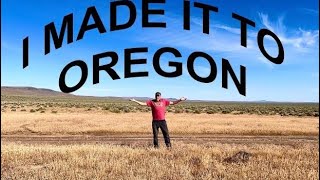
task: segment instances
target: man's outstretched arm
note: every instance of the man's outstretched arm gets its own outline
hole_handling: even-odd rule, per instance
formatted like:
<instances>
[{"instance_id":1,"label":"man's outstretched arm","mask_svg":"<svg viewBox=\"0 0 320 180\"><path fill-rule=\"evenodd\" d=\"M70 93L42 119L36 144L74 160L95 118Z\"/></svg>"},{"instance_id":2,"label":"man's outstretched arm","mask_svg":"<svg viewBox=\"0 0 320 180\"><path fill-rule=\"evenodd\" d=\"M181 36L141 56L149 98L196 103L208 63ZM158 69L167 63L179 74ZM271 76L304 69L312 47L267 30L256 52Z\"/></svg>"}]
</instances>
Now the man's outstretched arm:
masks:
<instances>
[{"instance_id":1,"label":"man's outstretched arm","mask_svg":"<svg viewBox=\"0 0 320 180\"><path fill-rule=\"evenodd\" d=\"M179 102L187 100L187 98L183 97L182 97L178 100L174 101L170 101L170 105L173 105L179 103Z\"/></svg>"},{"instance_id":2,"label":"man's outstretched arm","mask_svg":"<svg viewBox=\"0 0 320 180\"><path fill-rule=\"evenodd\" d=\"M130 99L130 101L134 102L140 105L147 106L146 102L144 102L138 101L134 99Z\"/></svg>"}]
</instances>

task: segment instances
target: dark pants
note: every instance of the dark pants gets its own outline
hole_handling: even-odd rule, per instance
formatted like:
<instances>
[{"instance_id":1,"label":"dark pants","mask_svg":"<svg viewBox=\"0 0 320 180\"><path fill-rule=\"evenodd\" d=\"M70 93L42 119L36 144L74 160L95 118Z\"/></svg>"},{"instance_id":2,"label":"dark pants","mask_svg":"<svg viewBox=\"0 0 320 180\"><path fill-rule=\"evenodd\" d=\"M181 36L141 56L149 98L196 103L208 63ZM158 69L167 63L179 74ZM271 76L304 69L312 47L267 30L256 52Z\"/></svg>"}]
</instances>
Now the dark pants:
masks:
<instances>
[{"instance_id":1,"label":"dark pants","mask_svg":"<svg viewBox=\"0 0 320 180\"><path fill-rule=\"evenodd\" d=\"M167 129L167 124L165 120L154 120L152 121L153 137L154 147L159 147L158 138L159 127L161 129L165 142L165 143L167 147L171 147L170 139L169 134L168 127Z\"/></svg>"}]
</instances>

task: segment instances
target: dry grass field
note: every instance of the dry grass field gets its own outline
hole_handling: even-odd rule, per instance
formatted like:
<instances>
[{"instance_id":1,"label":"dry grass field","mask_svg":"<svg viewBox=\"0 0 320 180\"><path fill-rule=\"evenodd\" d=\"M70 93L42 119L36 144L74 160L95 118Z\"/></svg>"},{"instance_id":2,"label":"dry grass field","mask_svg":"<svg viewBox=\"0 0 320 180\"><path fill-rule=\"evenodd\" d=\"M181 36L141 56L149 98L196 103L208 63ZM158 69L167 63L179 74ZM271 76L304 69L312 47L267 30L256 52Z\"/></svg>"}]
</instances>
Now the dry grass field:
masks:
<instances>
[{"instance_id":1,"label":"dry grass field","mask_svg":"<svg viewBox=\"0 0 320 180\"><path fill-rule=\"evenodd\" d=\"M151 134L151 113L144 113L140 112L134 113L120 113L85 111L80 112L46 113L14 112L9 112L1 114L1 134L30 134L53 135L101 135L130 133ZM292 116L284 117L278 116L250 115L244 114L240 115L224 114L205 114L167 113L167 121L169 129L172 134L214 134L237 135L318 135L319 131L319 122L317 117L296 117Z\"/></svg>"},{"instance_id":2,"label":"dry grass field","mask_svg":"<svg viewBox=\"0 0 320 180\"><path fill-rule=\"evenodd\" d=\"M138 179L172 179L176 180L185 179L295 179L299 180L304 179L319 179L319 164L318 160L319 156L318 148L317 144L306 144L293 147L291 146L265 145L240 145L213 143L209 146L193 144L176 143L172 150L167 150L162 148L156 149L145 147L131 148L133 147L95 144L75 145L33 145L13 143L2 143L1 158L1 175L2 179ZM247 163L224 163L224 158L230 156L240 150L245 150L253 154Z\"/></svg>"},{"instance_id":3,"label":"dry grass field","mask_svg":"<svg viewBox=\"0 0 320 180\"><path fill-rule=\"evenodd\" d=\"M161 132L159 136L161 148L157 149L152 148L151 113L146 109L120 100L107 103L99 100L75 100L38 98L32 97L23 98L10 96L1 99L1 179L170 179L174 180L187 179L311 179L319 179L319 121L318 117L319 105L315 104L308 105L302 104L272 105L268 104L257 105L247 104L207 104L191 103L173 107L167 113L167 121L172 140L173 149L165 149ZM247 158L232 162L225 160L240 151L244 151L249 154Z\"/></svg>"}]
</instances>

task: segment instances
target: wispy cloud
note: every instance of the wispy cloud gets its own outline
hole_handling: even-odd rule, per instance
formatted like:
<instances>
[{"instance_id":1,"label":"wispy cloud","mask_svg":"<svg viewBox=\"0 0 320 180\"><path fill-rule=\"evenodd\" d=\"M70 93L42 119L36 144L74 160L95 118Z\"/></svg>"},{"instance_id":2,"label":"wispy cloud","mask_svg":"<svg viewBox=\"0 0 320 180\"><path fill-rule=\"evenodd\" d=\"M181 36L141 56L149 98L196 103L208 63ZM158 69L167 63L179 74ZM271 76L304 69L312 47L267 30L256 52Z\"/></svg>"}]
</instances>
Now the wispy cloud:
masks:
<instances>
[{"instance_id":1,"label":"wispy cloud","mask_svg":"<svg viewBox=\"0 0 320 180\"><path fill-rule=\"evenodd\" d=\"M215 29L216 28L222 29L235 34L240 34L241 31L240 28L236 28L220 24L214 25Z\"/></svg>"},{"instance_id":2,"label":"wispy cloud","mask_svg":"<svg viewBox=\"0 0 320 180\"><path fill-rule=\"evenodd\" d=\"M290 37L289 32L283 22L284 20L284 16L280 16L275 22L270 21L268 16L267 14L259 13L259 16L263 25L267 28L275 33L280 39L282 43L291 45L299 49L300 50L306 50L306 48L309 48L315 46L313 45L318 45L317 41L318 41L319 34L319 30L304 30L301 28L299 28L292 30L293 32L291 36Z\"/></svg>"},{"instance_id":3,"label":"wispy cloud","mask_svg":"<svg viewBox=\"0 0 320 180\"><path fill-rule=\"evenodd\" d=\"M319 14L319 10L307 8L301 8L302 11L308 14L318 16Z\"/></svg>"},{"instance_id":4,"label":"wispy cloud","mask_svg":"<svg viewBox=\"0 0 320 180\"><path fill-rule=\"evenodd\" d=\"M182 22L173 15L170 14L165 16L165 22L167 22L167 28L154 30L150 29L144 33L144 37L138 36L134 39L135 41L165 46L178 47L196 51L204 51L217 54L231 58L236 58L242 61L248 61L252 63L258 60L268 68L272 68L275 66L262 55L257 45L257 34L260 28L248 29L247 48L240 46L240 27L235 27L219 22L211 22L209 35L202 33L202 23L201 19L194 17L191 18L191 30L189 31L183 29ZM306 59L310 60L311 55L318 51L318 44L319 30L305 29L297 27L296 29L288 28L287 27L284 22L285 16L280 16L274 21L270 20L268 15L263 13L258 13L261 25L266 28L274 32L280 39L285 49L285 61L296 62L301 62ZM270 37L271 41L265 41L264 44L268 52L274 53L276 55L278 48Z\"/></svg>"},{"instance_id":5,"label":"wispy cloud","mask_svg":"<svg viewBox=\"0 0 320 180\"><path fill-rule=\"evenodd\" d=\"M159 30L159 29L153 31L151 30L145 33L143 37L137 37L135 40L143 42L161 45L172 45L192 50L200 50L218 52L227 52L238 51L242 50L240 43L240 37L235 34L231 35L227 32L219 31L219 28L210 27L210 35L204 34L202 32L202 24L197 23L197 18L192 18L193 20L191 24L191 31L183 30L182 22L175 18L168 15L165 20L167 23L167 28ZM157 35L155 39L155 34Z\"/></svg>"}]
</instances>

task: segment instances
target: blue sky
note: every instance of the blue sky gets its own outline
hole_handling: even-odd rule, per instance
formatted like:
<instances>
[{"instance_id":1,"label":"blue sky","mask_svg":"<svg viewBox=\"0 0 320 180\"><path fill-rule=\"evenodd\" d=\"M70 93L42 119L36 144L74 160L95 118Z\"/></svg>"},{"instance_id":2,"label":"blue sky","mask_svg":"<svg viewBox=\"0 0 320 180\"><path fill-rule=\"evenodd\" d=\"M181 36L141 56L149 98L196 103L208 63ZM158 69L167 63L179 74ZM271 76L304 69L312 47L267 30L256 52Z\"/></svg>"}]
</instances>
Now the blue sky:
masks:
<instances>
[{"instance_id":1,"label":"blue sky","mask_svg":"<svg viewBox=\"0 0 320 180\"><path fill-rule=\"evenodd\" d=\"M210 34L202 34L202 10L191 6L191 31L183 30L183 0L171 1L167 0L165 4L151 5L152 8L162 8L166 11L164 16L150 16L150 21L157 21L166 22L167 28L142 28L141 17L141 1L134 1L137 9L137 16L133 26L124 30L110 32L109 10L110 2L94 0L82 1L70 0L38 1L2 0L1 19L1 86L30 86L53 89L59 91L59 76L63 68L69 63L77 59L81 59L87 63L89 73L85 85L72 94L100 96L142 96L152 97L156 91L160 91L164 97L179 97L184 96L190 99L235 101L251 101L260 100L306 102L319 102L319 16L318 1L314 0L302 1L278 1L274 0L266 1L261 0L257 1L246 0L240 1L225 0L197 1L218 7L219 12L210 14ZM86 32L83 39L69 44L65 41L60 49L53 49L50 54L44 56L44 26L52 21L59 32L63 16L73 12L74 20L74 40L78 34L86 9L90 6L95 6L106 29L106 33L100 34L96 29ZM207 84L196 81L189 75L186 66L188 56L195 51L202 51L213 57L217 66L217 76L215 81ZM274 64L264 57L258 48L257 39L258 30L266 28L274 32L280 39L284 47L285 55L284 63L278 65ZM120 59L114 69L122 79L112 80L110 76L104 72L100 72L100 83L93 85L92 76L92 55L108 51L116 51ZM174 68L168 66L169 61L183 62L183 75L175 78L165 78L157 74L152 65L152 59L156 50L166 46L175 47L183 56L177 59L171 54L163 55L160 66L167 71L174 71ZM241 96L229 77L229 89L224 89L221 84L222 74L221 68L222 58L228 59L238 78L241 65L246 67L246 96ZM147 64L132 66L132 71L149 71L149 77L129 78L124 79L124 48L148 47L148 53L140 53L133 56L137 58L147 58ZM248 44L247 48L240 46L240 22L232 18L232 13L236 13L255 22L256 27L248 26ZM22 39L29 35L30 50L29 67L22 69ZM204 77L208 75L210 71L209 63L200 57L194 64L195 70L199 75ZM80 78L80 69L72 68L67 74L66 82L68 86L75 85ZM277 47L273 40L266 38L265 46L270 55L277 55ZM118 22L124 22L128 14L128 9L122 8L118 17ZM109 63L108 59L102 59L100 63Z\"/></svg>"}]
</instances>

